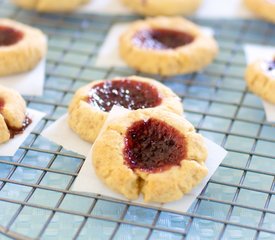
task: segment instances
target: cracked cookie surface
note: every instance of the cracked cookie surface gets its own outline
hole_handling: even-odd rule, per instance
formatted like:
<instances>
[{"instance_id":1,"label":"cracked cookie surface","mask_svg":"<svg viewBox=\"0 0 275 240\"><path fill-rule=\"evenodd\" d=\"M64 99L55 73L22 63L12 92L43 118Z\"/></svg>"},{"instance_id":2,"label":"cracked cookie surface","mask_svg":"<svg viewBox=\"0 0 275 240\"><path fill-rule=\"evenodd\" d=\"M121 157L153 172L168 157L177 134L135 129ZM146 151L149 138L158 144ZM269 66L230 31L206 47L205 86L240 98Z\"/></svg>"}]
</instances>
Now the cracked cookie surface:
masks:
<instances>
[{"instance_id":1,"label":"cracked cookie surface","mask_svg":"<svg viewBox=\"0 0 275 240\"><path fill-rule=\"evenodd\" d=\"M208 171L205 165L205 161L207 157L207 151L202 136L196 133L194 127L185 119L173 113L161 111L159 109L145 110L141 109L134 112L130 112L114 120L110 120L99 136L94 144L92 153L93 165L98 176L105 184L113 190L122 194L130 200L137 199L142 192L145 202L157 202L162 203L174 201L179 199L185 194L202 181Z\"/></svg>"}]
</instances>

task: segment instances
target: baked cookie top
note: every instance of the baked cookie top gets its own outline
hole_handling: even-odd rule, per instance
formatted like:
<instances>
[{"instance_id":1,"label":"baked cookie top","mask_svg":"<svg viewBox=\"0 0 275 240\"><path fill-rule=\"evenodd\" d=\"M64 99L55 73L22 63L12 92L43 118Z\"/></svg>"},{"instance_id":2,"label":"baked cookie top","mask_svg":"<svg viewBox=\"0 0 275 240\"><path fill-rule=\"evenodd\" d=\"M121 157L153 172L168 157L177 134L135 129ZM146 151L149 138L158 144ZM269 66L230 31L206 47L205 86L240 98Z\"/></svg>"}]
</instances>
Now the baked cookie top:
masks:
<instances>
[{"instance_id":1,"label":"baked cookie top","mask_svg":"<svg viewBox=\"0 0 275 240\"><path fill-rule=\"evenodd\" d=\"M275 55L272 59L258 60L248 65L246 70L245 77L248 87L250 90L260 97L269 102L275 104Z\"/></svg>"},{"instance_id":2,"label":"baked cookie top","mask_svg":"<svg viewBox=\"0 0 275 240\"><path fill-rule=\"evenodd\" d=\"M158 109L144 109L134 111L109 121L100 134L93 146L92 156L93 162L97 175L112 189L122 194L129 199L136 199L142 193L146 202L159 202L163 203L177 200L199 183L207 175L207 169L205 166L205 161L207 157L207 151L202 136L196 133L194 127L186 120L180 116L170 112L161 111Z\"/></svg>"},{"instance_id":3,"label":"baked cookie top","mask_svg":"<svg viewBox=\"0 0 275 240\"><path fill-rule=\"evenodd\" d=\"M0 76L2 76L24 72L29 70L35 67L42 58L46 55L47 47L47 41L46 37L40 30L12 20L8 19L0 19Z\"/></svg>"},{"instance_id":4,"label":"baked cookie top","mask_svg":"<svg viewBox=\"0 0 275 240\"><path fill-rule=\"evenodd\" d=\"M121 2L130 8L134 11L140 14L148 16L163 16L168 15L166 16L179 15L188 15L194 12L200 6L201 2L201 0L151 0L121 0Z\"/></svg>"},{"instance_id":5,"label":"baked cookie top","mask_svg":"<svg viewBox=\"0 0 275 240\"><path fill-rule=\"evenodd\" d=\"M271 22L275 23L275 1L273 0L244 0L245 5L253 12L259 17Z\"/></svg>"},{"instance_id":6,"label":"baked cookie top","mask_svg":"<svg viewBox=\"0 0 275 240\"><path fill-rule=\"evenodd\" d=\"M157 17L155 18L149 18L145 20L140 20L133 22L125 32L120 36L120 54L122 58L129 66L146 73L165 75L173 75L183 73L188 73L196 71L211 63L218 51L218 46L215 40L204 32L200 27L189 21L180 17L167 18L169 17Z\"/></svg>"},{"instance_id":7,"label":"baked cookie top","mask_svg":"<svg viewBox=\"0 0 275 240\"><path fill-rule=\"evenodd\" d=\"M26 105L24 100L19 93L14 90L4 87L0 85L0 133L1 131L0 138L0 143L6 142L11 138L18 134L21 134L28 126L32 121L26 114Z\"/></svg>"},{"instance_id":8,"label":"baked cookie top","mask_svg":"<svg viewBox=\"0 0 275 240\"><path fill-rule=\"evenodd\" d=\"M131 77L116 78L109 80L103 80L95 81L79 89L74 96L69 106L69 126L82 138L87 141L92 142L94 141L109 113L113 106L120 106L132 110L152 108L160 108L164 110L174 112L178 114L182 114L183 110L182 104L179 97L168 88L162 84L154 80L135 76L129 76Z\"/></svg>"},{"instance_id":9,"label":"baked cookie top","mask_svg":"<svg viewBox=\"0 0 275 240\"><path fill-rule=\"evenodd\" d=\"M81 5L86 3L90 1L91 0L57 0L59 1L51 0L12 0L15 4L23 8L27 9L36 10L42 12L69 12L74 10Z\"/></svg>"}]
</instances>

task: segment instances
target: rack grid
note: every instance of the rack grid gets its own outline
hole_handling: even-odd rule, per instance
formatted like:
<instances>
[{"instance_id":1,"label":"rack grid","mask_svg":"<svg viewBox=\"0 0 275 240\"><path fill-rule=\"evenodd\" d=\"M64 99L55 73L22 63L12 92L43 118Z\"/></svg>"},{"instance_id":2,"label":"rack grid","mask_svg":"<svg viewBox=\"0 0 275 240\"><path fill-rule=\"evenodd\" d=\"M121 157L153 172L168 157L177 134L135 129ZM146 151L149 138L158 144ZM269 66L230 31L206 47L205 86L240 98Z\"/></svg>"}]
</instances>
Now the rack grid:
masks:
<instances>
[{"instance_id":1,"label":"rack grid","mask_svg":"<svg viewBox=\"0 0 275 240\"><path fill-rule=\"evenodd\" d=\"M200 133L226 148L228 155L187 213L161 211L154 208L148 208L96 195L80 194L69 190L84 161L84 157L68 151L48 141L40 136L41 131L65 113L69 102L75 90L93 80L138 74L143 75L127 68L97 68L93 66L98 51L109 29L114 23L134 20L137 17L106 16L82 14L60 15L40 14L18 9L6 0L0 0L0 16L11 18L40 28L48 34L49 47L44 95L40 97L26 97L28 107L46 112L47 115L30 135L13 158L0 157L0 239L148 239L193 239L275 239L275 128L266 122L263 108L259 99L247 91L243 77L246 64L243 49L243 42L275 46L275 25L255 20L213 20L191 19L199 24L213 28L220 47L220 53L214 63L199 73L169 78L154 77L171 88L183 99L186 117L194 124Z\"/></svg>"}]
</instances>

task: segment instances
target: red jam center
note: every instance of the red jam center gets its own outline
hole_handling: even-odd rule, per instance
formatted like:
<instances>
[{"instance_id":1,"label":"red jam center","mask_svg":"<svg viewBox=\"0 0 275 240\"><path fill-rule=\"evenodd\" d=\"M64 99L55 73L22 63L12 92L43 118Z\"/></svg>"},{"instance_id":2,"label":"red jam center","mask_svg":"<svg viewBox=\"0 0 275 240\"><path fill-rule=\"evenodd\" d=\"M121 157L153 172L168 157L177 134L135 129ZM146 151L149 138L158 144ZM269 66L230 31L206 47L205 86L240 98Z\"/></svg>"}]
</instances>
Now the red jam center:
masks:
<instances>
[{"instance_id":1,"label":"red jam center","mask_svg":"<svg viewBox=\"0 0 275 240\"><path fill-rule=\"evenodd\" d=\"M18 42L23 38L23 33L20 31L10 27L4 26L0 26L0 46L10 46L17 43Z\"/></svg>"},{"instance_id":2,"label":"red jam center","mask_svg":"<svg viewBox=\"0 0 275 240\"><path fill-rule=\"evenodd\" d=\"M109 112L115 104L131 110L134 110L154 107L160 105L162 100L158 93L157 89L153 86L147 83L130 80L125 79L123 80L106 81L96 85L90 90L88 100L89 103L97 107L103 111Z\"/></svg>"},{"instance_id":3,"label":"red jam center","mask_svg":"<svg viewBox=\"0 0 275 240\"><path fill-rule=\"evenodd\" d=\"M133 39L133 43L138 46L142 48L154 49L159 50L173 49L189 44L194 40L193 36L185 32L181 31L165 29L146 29L138 32L134 35Z\"/></svg>"},{"instance_id":4,"label":"red jam center","mask_svg":"<svg viewBox=\"0 0 275 240\"><path fill-rule=\"evenodd\" d=\"M5 103L4 99L0 98L0 113L3 108L5 104Z\"/></svg>"},{"instance_id":5,"label":"red jam center","mask_svg":"<svg viewBox=\"0 0 275 240\"><path fill-rule=\"evenodd\" d=\"M179 166L181 161L186 158L186 141L184 136L176 129L164 122L153 118L146 121L142 120L134 123L127 131L125 138L124 159L126 164L133 170L137 169L150 172L161 172L169 169L173 166Z\"/></svg>"},{"instance_id":6,"label":"red jam center","mask_svg":"<svg viewBox=\"0 0 275 240\"><path fill-rule=\"evenodd\" d=\"M25 129L32 123L32 119L31 119L27 116L26 116L21 128L16 128L8 126L8 127L10 134L10 138L14 138L15 135L22 134Z\"/></svg>"}]
</instances>

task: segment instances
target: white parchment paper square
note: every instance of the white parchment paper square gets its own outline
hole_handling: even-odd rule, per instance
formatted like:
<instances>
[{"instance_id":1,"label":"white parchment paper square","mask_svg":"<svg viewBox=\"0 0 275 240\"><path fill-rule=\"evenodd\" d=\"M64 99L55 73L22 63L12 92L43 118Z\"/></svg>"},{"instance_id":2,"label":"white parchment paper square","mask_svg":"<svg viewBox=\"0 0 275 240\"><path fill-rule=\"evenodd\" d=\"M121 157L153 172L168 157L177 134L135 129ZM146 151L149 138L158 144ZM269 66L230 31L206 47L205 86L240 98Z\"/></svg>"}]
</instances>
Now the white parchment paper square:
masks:
<instances>
[{"instance_id":1,"label":"white parchment paper square","mask_svg":"<svg viewBox=\"0 0 275 240\"><path fill-rule=\"evenodd\" d=\"M110 14L117 15L115 14L122 15L130 15L134 13L132 11L122 4L120 0L91 0L91 2L83 6L77 10L78 12L82 13L86 13L105 14Z\"/></svg>"},{"instance_id":2,"label":"white parchment paper square","mask_svg":"<svg viewBox=\"0 0 275 240\"><path fill-rule=\"evenodd\" d=\"M99 51L97 58L95 62L95 66L100 67L106 68L113 67L127 67L127 65L121 58L119 52L119 39L122 33L127 30L130 25L129 23L117 23L119 24L114 24L107 35L103 44ZM207 27L203 27L202 30L208 34L210 35L214 35L214 30L210 28Z\"/></svg>"},{"instance_id":3,"label":"white parchment paper square","mask_svg":"<svg viewBox=\"0 0 275 240\"><path fill-rule=\"evenodd\" d=\"M227 153L224 149L219 146L211 141L205 138L206 145L208 150L208 157L206 163L206 165L209 170L207 177L195 188L191 192L184 196L181 200L170 203L164 204L144 203L142 196L141 198L132 202L141 204L145 206L152 206L157 207L162 209L178 211L182 212L186 212L192 204L203 189L222 161ZM110 189L97 177L92 164L91 153L93 150L92 148L88 155L80 172L73 185L71 190L80 192L93 193L100 194L105 196L122 200L127 201L125 197L120 194L115 192ZM128 113L128 110L115 106L110 113L108 118L103 126L102 131L107 128L110 122L116 121L116 118L119 118Z\"/></svg>"},{"instance_id":4,"label":"white parchment paper square","mask_svg":"<svg viewBox=\"0 0 275 240\"><path fill-rule=\"evenodd\" d=\"M121 195L112 191L99 180L92 166L91 159L91 145L85 142L69 129L67 122L68 115L64 115L43 132L42 131L42 136L46 137L50 140L70 150L86 156L87 157L81 170L73 185L71 190L80 192L100 194L109 197L126 201L128 200ZM186 195L180 200L172 203L164 204L148 204L144 203L142 197L133 202L141 204L145 206L154 206L163 209L186 212L196 198L200 193L216 170L226 155L227 153L224 149L206 138L205 140L209 154L206 164L209 170L207 177L195 188L190 193ZM104 125L103 129L107 127L110 121L113 121L129 111L118 107L114 107L110 113L108 118Z\"/></svg>"},{"instance_id":5,"label":"white parchment paper square","mask_svg":"<svg viewBox=\"0 0 275 240\"><path fill-rule=\"evenodd\" d=\"M72 131L68 124L68 116L66 113L41 133L41 137L42 136L57 144L62 146L66 149L77 153L81 155L87 156L87 155L91 148L91 144L81 139L77 134Z\"/></svg>"},{"instance_id":6,"label":"white parchment paper square","mask_svg":"<svg viewBox=\"0 0 275 240\"><path fill-rule=\"evenodd\" d=\"M206 185L209 180L214 173L225 157L227 153L224 149L219 146L211 141L207 139L205 139L206 144L209 152L209 156L206 162L206 165L209 170L207 177L195 188L189 193L184 196L181 200L170 203L164 204L144 203L142 197L132 202L137 203L147 206L151 206L158 207L163 209L175 211L186 212ZM91 153L87 157L82 168L71 189L71 190L81 192L90 193L94 193L121 200L126 201L128 200L118 193L114 192L107 187L104 183L100 181L95 172L92 166Z\"/></svg>"},{"instance_id":7,"label":"white parchment paper square","mask_svg":"<svg viewBox=\"0 0 275 240\"><path fill-rule=\"evenodd\" d=\"M19 74L1 77L0 78L0 85L1 85L17 90L20 94L24 95L35 96L41 96L43 93L45 75L46 59L42 59L35 68L27 72Z\"/></svg>"},{"instance_id":8,"label":"white parchment paper square","mask_svg":"<svg viewBox=\"0 0 275 240\"><path fill-rule=\"evenodd\" d=\"M203 0L202 4L198 10L195 14L196 17L215 19L216 18L228 19L243 18L249 18L253 17L253 15L246 7L243 0Z\"/></svg>"},{"instance_id":9,"label":"white parchment paper square","mask_svg":"<svg viewBox=\"0 0 275 240\"><path fill-rule=\"evenodd\" d=\"M28 107L27 112L28 116L32 119L32 123L26 128L22 134L17 135L12 139L11 139L7 142L3 144L0 144L0 156L13 156L21 145L25 140L28 136L34 129L40 121L45 115L45 113L33 109L29 109Z\"/></svg>"},{"instance_id":10,"label":"white parchment paper square","mask_svg":"<svg viewBox=\"0 0 275 240\"><path fill-rule=\"evenodd\" d=\"M245 54L247 63L250 63L254 61L264 59L262 60L269 59L273 59L273 58L275 54L275 47L270 46L266 46L251 44L245 44L244 47ZM275 105L270 103L263 100L262 100L264 108L266 114L266 118L268 122L275 122Z\"/></svg>"}]
</instances>

